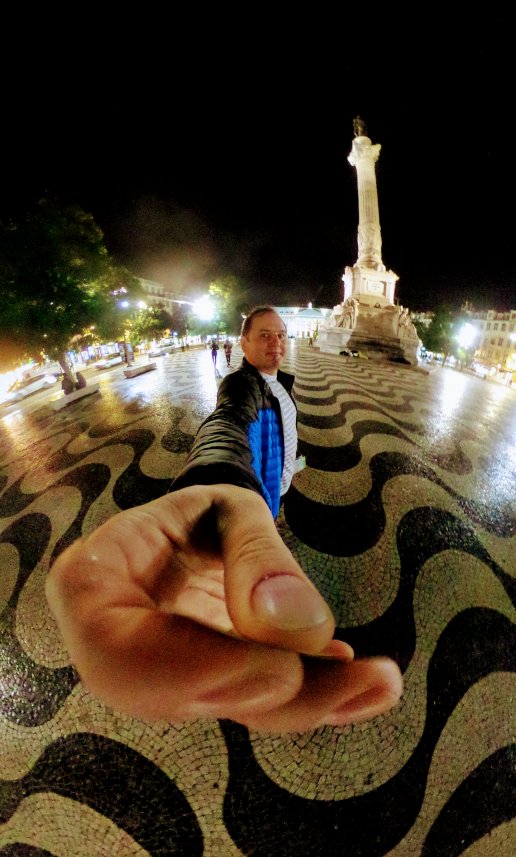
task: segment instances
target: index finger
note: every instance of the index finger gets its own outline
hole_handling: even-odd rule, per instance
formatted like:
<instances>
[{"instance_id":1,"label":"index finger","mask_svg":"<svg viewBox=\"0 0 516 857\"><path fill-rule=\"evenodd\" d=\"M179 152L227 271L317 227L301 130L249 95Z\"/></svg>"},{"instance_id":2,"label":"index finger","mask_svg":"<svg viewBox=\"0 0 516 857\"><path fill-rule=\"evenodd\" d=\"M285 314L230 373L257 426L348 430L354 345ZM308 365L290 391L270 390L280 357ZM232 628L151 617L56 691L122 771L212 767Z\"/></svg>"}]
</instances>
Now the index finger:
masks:
<instances>
[{"instance_id":1,"label":"index finger","mask_svg":"<svg viewBox=\"0 0 516 857\"><path fill-rule=\"evenodd\" d=\"M328 605L282 541L265 501L253 491L232 486L212 486L214 514L224 569L225 593L228 611L236 630L246 638L254 641L310 654L320 653L329 645L334 655L352 657L352 649L344 644L330 646L335 628L334 617Z\"/></svg>"}]
</instances>

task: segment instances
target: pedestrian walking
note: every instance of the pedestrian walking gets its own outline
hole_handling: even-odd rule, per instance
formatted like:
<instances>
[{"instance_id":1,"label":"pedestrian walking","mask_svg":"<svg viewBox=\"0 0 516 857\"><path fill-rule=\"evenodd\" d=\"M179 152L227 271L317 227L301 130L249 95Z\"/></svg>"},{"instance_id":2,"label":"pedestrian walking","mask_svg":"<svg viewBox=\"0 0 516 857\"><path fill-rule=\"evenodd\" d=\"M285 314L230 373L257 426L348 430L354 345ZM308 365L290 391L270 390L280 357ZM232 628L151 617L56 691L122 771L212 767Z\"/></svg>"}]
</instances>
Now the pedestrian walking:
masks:
<instances>
[{"instance_id":1,"label":"pedestrian walking","mask_svg":"<svg viewBox=\"0 0 516 857\"><path fill-rule=\"evenodd\" d=\"M211 344L211 352L213 364L216 369L217 366L217 359L219 347L217 341L214 339L212 339Z\"/></svg>"},{"instance_id":2,"label":"pedestrian walking","mask_svg":"<svg viewBox=\"0 0 516 857\"><path fill-rule=\"evenodd\" d=\"M230 367L232 349L233 345L229 339L226 339L225 343L224 344L224 349L226 360L227 366Z\"/></svg>"}]
</instances>

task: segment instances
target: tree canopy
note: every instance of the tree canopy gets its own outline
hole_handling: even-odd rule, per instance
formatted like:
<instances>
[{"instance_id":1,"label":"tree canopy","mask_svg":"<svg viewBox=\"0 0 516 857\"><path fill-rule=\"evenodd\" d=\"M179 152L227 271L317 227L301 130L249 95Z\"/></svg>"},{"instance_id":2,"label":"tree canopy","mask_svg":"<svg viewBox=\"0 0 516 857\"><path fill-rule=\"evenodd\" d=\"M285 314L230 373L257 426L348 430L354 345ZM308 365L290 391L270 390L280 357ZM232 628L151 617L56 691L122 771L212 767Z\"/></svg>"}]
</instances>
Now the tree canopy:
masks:
<instances>
[{"instance_id":1,"label":"tree canopy","mask_svg":"<svg viewBox=\"0 0 516 857\"><path fill-rule=\"evenodd\" d=\"M429 325L427 326L419 322L415 324L417 332L425 349L430 352L444 354L443 364L445 362L448 355L454 354L457 348L455 325L457 320L457 313L448 306L443 305L436 308L434 315Z\"/></svg>"},{"instance_id":2,"label":"tree canopy","mask_svg":"<svg viewBox=\"0 0 516 857\"><path fill-rule=\"evenodd\" d=\"M0 230L0 369L12 368L22 360L33 358L37 363L46 357L66 362L65 353L73 348L73 343L110 317L112 331L115 336L123 330L123 321L114 310L121 296L135 300L143 295L140 283L128 270L115 264L105 248L103 234L91 215L76 206L63 206L56 199L43 198L19 221L1 222Z\"/></svg>"},{"instance_id":3,"label":"tree canopy","mask_svg":"<svg viewBox=\"0 0 516 857\"><path fill-rule=\"evenodd\" d=\"M173 325L173 318L167 311L160 307L154 306L146 309L142 309L132 318L127 321L127 335L133 346L137 345L141 342L150 339L163 338Z\"/></svg>"},{"instance_id":4,"label":"tree canopy","mask_svg":"<svg viewBox=\"0 0 516 857\"><path fill-rule=\"evenodd\" d=\"M225 274L209 283L208 294L213 313L210 319L202 319L194 312L189 313L187 324L189 330L202 335L214 333L239 335L242 319L242 314L248 307L247 294L236 277L229 274Z\"/></svg>"}]
</instances>

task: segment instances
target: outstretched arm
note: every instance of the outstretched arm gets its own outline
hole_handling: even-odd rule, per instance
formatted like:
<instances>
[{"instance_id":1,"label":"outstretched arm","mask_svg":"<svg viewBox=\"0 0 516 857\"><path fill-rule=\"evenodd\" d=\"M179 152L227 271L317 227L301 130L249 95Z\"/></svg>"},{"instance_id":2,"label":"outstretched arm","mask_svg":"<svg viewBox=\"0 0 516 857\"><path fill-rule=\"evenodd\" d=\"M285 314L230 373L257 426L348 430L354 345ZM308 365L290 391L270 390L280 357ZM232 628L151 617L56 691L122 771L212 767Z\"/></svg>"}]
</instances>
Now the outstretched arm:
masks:
<instances>
[{"instance_id":1,"label":"outstretched arm","mask_svg":"<svg viewBox=\"0 0 516 857\"><path fill-rule=\"evenodd\" d=\"M46 594L69 654L87 688L111 706L143 719L179 722L199 718L229 718L256 729L278 732L304 731L326 723L338 725L368 719L396 705L403 686L398 666L387 658L354 659L350 646L333 639L334 619L328 606L282 542L264 500L253 491L229 485L188 487L117 515L85 539L78 541L58 557L47 579Z\"/></svg>"}]
</instances>

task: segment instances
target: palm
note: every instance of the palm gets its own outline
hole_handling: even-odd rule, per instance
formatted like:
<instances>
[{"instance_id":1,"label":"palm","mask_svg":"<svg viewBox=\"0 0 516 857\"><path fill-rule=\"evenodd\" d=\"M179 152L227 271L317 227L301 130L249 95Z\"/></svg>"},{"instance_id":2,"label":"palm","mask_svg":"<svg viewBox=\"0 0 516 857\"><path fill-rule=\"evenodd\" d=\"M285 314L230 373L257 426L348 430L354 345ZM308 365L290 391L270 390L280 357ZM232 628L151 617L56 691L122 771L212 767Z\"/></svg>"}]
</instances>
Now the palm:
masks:
<instances>
[{"instance_id":1,"label":"palm","mask_svg":"<svg viewBox=\"0 0 516 857\"><path fill-rule=\"evenodd\" d=\"M117 560L117 577L120 583L120 572L128 587L136 586L145 591L152 601L146 605L161 612L183 616L225 634L237 635L225 604L224 571L221 557L214 544L215 538L208 525L201 523L196 526L195 541L184 533L177 532L176 538L172 538L162 530L162 522L158 518L149 530L149 515L138 509L127 512L125 520L119 519L120 525L112 528L111 539L112 556ZM132 532L129 540L128 528Z\"/></svg>"}]
</instances>

